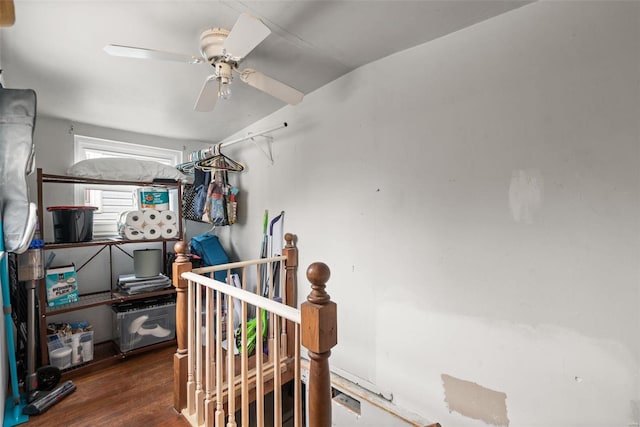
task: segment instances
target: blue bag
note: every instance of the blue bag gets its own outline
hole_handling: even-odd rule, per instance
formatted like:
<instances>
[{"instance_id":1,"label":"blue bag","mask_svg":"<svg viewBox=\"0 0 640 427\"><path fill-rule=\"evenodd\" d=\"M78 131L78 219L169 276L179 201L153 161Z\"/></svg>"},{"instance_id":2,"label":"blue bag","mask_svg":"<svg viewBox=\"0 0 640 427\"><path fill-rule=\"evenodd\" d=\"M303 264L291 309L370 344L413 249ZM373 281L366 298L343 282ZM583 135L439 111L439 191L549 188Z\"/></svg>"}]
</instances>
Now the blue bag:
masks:
<instances>
[{"instance_id":1,"label":"blue bag","mask_svg":"<svg viewBox=\"0 0 640 427\"><path fill-rule=\"evenodd\" d=\"M203 266L214 266L228 263L229 259L217 236L210 234L202 234L191 238L191 253L200 256L203 262ZM226 271L214 272L214 279L222 282L226 282Z\"/></svg>"}]
</instances>

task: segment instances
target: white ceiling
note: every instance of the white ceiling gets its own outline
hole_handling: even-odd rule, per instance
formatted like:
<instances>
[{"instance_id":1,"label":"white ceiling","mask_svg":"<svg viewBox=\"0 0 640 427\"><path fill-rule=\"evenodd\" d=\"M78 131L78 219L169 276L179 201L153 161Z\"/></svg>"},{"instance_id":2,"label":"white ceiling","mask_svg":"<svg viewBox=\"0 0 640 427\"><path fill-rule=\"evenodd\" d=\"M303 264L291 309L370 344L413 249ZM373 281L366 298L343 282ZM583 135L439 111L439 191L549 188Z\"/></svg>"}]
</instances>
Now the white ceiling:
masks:
<instances>
[{"instance_id":1,"label":"white ceiling","mask_svg":"<svg viewBox=\"0 0 640 427\"><path fill-rule=\"evenodd\" d=\"M272 34L248 55L241 65L259 70L308 94L346 73L367 63L469 26L528 3L523 1L450 0L446 1L237 1L139 0L135 1L117 0L102 1L16 0L16 24L0 30L0 61L5 87L34 89L38 93L38 114L111 128L184 139L216 142L283 107L283 103L244 84L236 77L233 82L231 100L218 102L213 113L194 112L193 106L206 76L212 73L209 65L133 59L109 56L101 49L111 43L199 55L198 39L202 30L211 27L231 28L241 12L248 12L259 18L272 30Z\"/></svg>"}]
</instances>

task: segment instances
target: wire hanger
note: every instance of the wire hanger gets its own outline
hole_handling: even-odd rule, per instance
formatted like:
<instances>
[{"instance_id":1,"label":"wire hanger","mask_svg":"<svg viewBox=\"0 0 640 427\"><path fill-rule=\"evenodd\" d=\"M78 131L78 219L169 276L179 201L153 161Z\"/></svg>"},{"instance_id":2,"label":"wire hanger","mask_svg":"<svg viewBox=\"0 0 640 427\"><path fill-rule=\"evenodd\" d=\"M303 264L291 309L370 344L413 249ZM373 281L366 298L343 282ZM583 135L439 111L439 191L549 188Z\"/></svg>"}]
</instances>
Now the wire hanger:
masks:
<instances>
[{"instance_id":1,"label":"wire hanger","mask_svg":"<svg viewBox=\"0 0 640 427\"><path fill-rule=\"evenodd\" d=\"M235 172L240 172L244 170L244 166L240 163L232 159L221 153L220 149L222 144L217 144L214 148L213 156L202 159L195 162L194 167L204 171L225 170Z\"/></svg>"},{"instance_id":2,"label":"wire hanger","mask_svg":"<svg viewBox=\"0 0 640 427\"><path fill-rule=\"evenodd\" d=\"M176 165L176 168L186 175L190 175L194 174L194 170L195 166L194 162L189 161L191 162L187 162Z\"/></svg>"}]
</instances>

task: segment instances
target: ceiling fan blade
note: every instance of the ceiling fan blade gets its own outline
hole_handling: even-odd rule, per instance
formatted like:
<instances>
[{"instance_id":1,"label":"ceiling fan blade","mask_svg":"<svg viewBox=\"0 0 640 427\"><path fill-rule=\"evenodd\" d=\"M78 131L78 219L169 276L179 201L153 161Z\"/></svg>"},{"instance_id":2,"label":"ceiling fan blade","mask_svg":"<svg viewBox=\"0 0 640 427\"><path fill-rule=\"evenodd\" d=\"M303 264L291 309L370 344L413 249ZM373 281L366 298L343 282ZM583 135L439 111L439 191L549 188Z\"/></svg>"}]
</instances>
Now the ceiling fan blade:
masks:
<instances>
[{"instance_id":1,"label":"ceiling fan blade","mask_svg":"<svg viewBox=\"0 0 640 427\"><path fill-rule=\"evenodd\" d=\"M248 14L242 13L238 19L224 42L223 47L230 58L237 61L243 58L267 37L272 31L258 19Z\"/></svg>"},{"instance_id":2,"label":"ceiling fan blade","mask_svg":"<svg viewBox=\"0 0 640 427\"><path fill-rule=\"evenodd\" d=\"M12 26L15 22L15 11L14 4L13 0L4 0L0 2L0 27L7 27Z\"/></svg>"},{"instance_id":3,"label":"ceiling fan blade","mask_svg":"<svg viewBox=\"0 0 640 427\"><path fill-rule=\"evenodd\" d=\"M217 79L215 75L210 75L205 81L202 88L199 96L194 106L194 110L202 112L207 112L213 110L216 104L218 97L218 83Z\"/></svg>"},{"instance_id":4,"label":"ceiling fan blade","mask_svg":"<svg viewBox=\"0 0 640 427\"><path fill-rule=\"evenodd\" d=\"M245 69L240 72L241 80L251 86L285 102L292 105L295 105L302 101L304 94L296 89L291 87L260 72L250 69Z\"/></svg>"},{"instance_id":5,"label":"ceiling fan blade","mask_svg":"<svg viewBox=\"0 0 640 427\"><path fill-rule=\"evenodd\" d=\"M204 58L197 56L163 51L151 49L127 46L113 44L109 44L104 47L104 51L110 55L123 57L143 59L149 59L173 61L195 64L205 62Z\"/></svg>"}]
</instances>

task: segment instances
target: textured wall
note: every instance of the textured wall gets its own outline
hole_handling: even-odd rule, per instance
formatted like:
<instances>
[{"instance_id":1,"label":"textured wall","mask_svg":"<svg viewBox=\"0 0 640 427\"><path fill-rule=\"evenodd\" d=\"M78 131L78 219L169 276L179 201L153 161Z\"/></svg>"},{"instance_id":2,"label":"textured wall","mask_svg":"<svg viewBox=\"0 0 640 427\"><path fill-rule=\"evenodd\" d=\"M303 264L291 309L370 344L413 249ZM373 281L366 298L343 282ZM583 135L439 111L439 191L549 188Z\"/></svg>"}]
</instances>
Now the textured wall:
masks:
<instances>
[{"instance_id":1,"label":"textured wall","mask_svg":"<svg viewBox=\"0 0 640 427\"><path fill-rule=\"evenodd\" d=\"M230 147L228 154L248 164L247 172L235 178L240 186L240 225L219 231L229 248L241 258L255 257L260 247L262 212L286 210L285 230L298 234L302 276L307 264L320 259L333 269L328 291L339 306L339 340L331 363L373 384L397 404L447 426L482 426L488 418L495 425L535 426L624 426L638 421L639 325L639 229L640 4L636 2L538 2L361 68L307 96L301 105L285 108L241 133L268 128L284 120L291 126L274 134L273 165L251 143ZM495 400L495 413L477 415L467 394Z\"/></svg>"}]
</instances>

